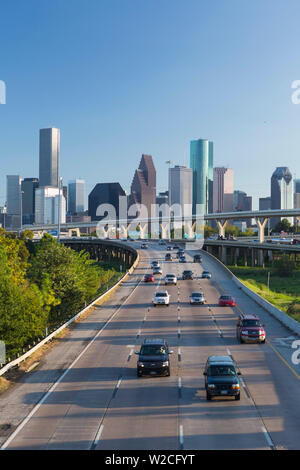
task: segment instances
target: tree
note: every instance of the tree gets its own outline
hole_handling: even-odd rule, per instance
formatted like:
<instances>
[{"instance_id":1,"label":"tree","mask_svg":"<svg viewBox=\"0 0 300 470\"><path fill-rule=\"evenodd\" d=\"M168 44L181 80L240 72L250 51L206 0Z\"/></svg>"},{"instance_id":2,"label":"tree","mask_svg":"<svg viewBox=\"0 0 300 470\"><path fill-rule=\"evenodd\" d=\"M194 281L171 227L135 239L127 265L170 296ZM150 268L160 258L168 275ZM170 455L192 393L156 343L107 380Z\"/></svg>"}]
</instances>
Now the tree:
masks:
<instances>
[{"instance_id":1,"label":"tree","mask_svg":"<svg viewBox=\"0 0 300 470\"><path fill-rule=\"evenodd\" d=\"M273 231L277 233L284 232L290 233L292 230L292 226L288 219L282 219L281 221L277 223Z\"/></svg>"}]
</instances>

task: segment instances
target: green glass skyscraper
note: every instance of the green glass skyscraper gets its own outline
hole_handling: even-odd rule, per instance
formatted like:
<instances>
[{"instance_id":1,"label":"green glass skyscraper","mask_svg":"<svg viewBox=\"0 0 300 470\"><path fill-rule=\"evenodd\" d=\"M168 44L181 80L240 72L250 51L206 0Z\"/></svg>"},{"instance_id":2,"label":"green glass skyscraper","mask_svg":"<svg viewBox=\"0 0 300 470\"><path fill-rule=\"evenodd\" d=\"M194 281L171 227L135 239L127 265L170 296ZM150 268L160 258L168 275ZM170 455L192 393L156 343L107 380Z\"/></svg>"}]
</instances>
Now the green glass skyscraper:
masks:
<instances>
[{"instance_id":1,"label":"green glass skyscraper","mask_svg":"<svg viewBox=\"0 0 300 470\"><path fill-rule=\"evenodd\" d=\"M209 213L213 212L213 142L203 139L190 141L190 167L193 171L193 214L196 214L196 206L201 204L205 213Z\"/></svg>"}]
</instances>

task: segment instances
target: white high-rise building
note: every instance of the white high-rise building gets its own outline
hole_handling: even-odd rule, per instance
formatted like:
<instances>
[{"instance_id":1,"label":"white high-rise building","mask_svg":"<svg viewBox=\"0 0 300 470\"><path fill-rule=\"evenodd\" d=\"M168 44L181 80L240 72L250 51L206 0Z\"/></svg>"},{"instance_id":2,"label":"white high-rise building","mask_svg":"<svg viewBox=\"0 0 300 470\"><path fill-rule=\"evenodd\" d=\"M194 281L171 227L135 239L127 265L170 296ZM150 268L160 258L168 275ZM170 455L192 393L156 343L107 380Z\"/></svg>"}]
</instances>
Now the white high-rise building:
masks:
<instances>
[{"instance_id":1,"label":"white high-rise building","mask_svg":"<svg viewBox=\"0 0 300 470\"><path fill-rule=\"evenodd\" d=\"M177 166L169 169L169 204L172 206L176 204L180 205L184 214L185 214L184 210L189 212L185 215L190 215L192 210L192 192L193 174L193 170L184 166L175 165Z\"/></svg>"},{"instance_id":2,"label":"white high-rise building","mask_svg":"<svg viewBox=\"0 0 300 470\"><path fill-rule=\"evenodd\" d=\"M221 167L214 168L213 187L213 212L217 213L228 212L233 212L234 208L234 170L229 168Z\"/></svg>"},{"instance_id":3,"label":"white high-rise building","mask_svg":"<svg viewBox=\"0 0 300 470\"><path fill-rule=\"evenodd\" d=\"M65 198L62 193L59 196L59 188L53 187L40 187L35 190L35 224L58 224L59 202L60 200L60 223L66 223L66 202Z\"/></svg>"}]
</instances>

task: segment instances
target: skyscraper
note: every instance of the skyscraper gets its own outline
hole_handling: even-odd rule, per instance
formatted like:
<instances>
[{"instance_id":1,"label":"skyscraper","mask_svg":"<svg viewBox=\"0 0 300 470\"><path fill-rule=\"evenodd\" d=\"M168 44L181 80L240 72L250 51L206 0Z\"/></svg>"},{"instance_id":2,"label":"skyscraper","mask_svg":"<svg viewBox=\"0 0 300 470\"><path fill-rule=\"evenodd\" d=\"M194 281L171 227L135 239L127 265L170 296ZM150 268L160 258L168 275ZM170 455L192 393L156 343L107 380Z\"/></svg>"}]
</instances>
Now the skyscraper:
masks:
<instances>
[{"instance_id":1,"label":"skyscraper","mask_svg":"<svg viewBox=\"0 0 300 470\"><path fill-rule=\"evenodd\" d=\"M169 169L169 185L170 205L177 204L181 206L182 210L182 214L185 214L184 209L188 210L188 214L189 216L192 212L187 207L192 205L192 191L193 173L192 169L187 167L183 166L176 165L175 167Z\"/></svg>"},{"instance_id":2,"label":"skyscraper","mask_svg":"<svg viewBox=\"0 0 300 470\"><path fill-rule=\"evenodd\" d=\"M290 171L287 167L277 167L273 173L271 179L271 209L293 209L294 205L294 188L293 179L292 175ZM271 222L271 228L274 228L281 218L272 217ZM286 219L293 225L293 218L291 217Z\"/></svg>"},{"instance_id":3,"label":"skyscraper","mask_svg":"<svg viewBox=\"0 0 300 470\"><path fill-rule=\"evenodd\" d=\"M18 175L7 175L7 214L10 215L15 215L20 216L21 212L21 184L22 178Z\"/></svg>"},{"instance_id":4,"label":"skyscraper","mask_svg":"<svg viewBox=\"0 0 300 470\"><path fill-rule=\"evenodd\" d=\"M60 130L56 128L48 128L44 129L40 129L39 159L39 181L40 187L48 186L57 187L59 186L59 162L60 140Z\"/></svg>"},{"instance_id":5,"label":"skyscraper","mask_svg":"<svg viewBox=\"0 0 300 470\"><path fill-rule=\"evenodd\" d=\"M232 212L234 209L234 170L229 168L221 167L214 168L213 191L213 212Z\"/></svg>"},{"instance_id":6,"label":"skyscraper","mask_svg":"<svg viewBox=\"0 0 300 470\"><path fill-rule=\"evenodd\" d=\"M22 193L22 204L23 224L30 224L34 223L35 213L35 191L39 185L39 180L36 178L24 178L21 185Z\"/></svg>"},{"instance_id":7,"label":"skyscraper","mask_svg":"<svg viewBox=\"0 0 300 470\"><path fill-rule=\"evenodd\" d=\"M85 206L85 181L81 179L75 179L77 180L70 181L68 185L68 210L69 214L76 214L82 212L84 212Z\"/></svg>"},{"instance_id":8,"label":"skyscraper","mask_svg":"<svg viewBox=\"0 0 300 470\"><path fill-rule=\"evenodd\" d=\"M59 195L59 188L53 187L40 187L35 190L35 224L58 224L58 217L59 211L60 213L60 223L66 223L66 201L63 195ZM60 204L60 212L59 210L59 203Z\"/></svg>"},{"instance_id":9,"label":"skyscraper","mask_svg":"<svg viewBox=\"0 0 300 470\"><path fill-rule=\"evenodd\" d=\"M99 220L103 219L104 215L98 217L97 212L98 207L103 204L109 204L113 206L115 210L117 218L119 215L119 196L126 196L125 192L119 183L115 182L116 183L99 183L95 186L91 192L88 197L88 214L91 218L92 221Z\"/></svg>"},{"instance_id":10,"label":"skyscraper","mask_svg":"<svg viewBox=\"0 0 300 470\"><path fill-rule=\"evenodd\" d=\"M141 204L146 207L148 212L148 216L151 217L151 205L156 205L156 172L153 161L152 156L143 154L138 168L135 172L133 180L131 186L131 193L129 199L129 207L134 204Z\"/></svg>"},{"instance_id":11,"label":"skyscraper","mask_svg":"<svg viewBox=\"0 0 300 470\"><path fill-rule=\"evenodd\" d=\"M193 202L193 213L196 214L196 206L200 204L203 205L204 213L211 213L213 210L213 142L203 139L199 139L190 142L190 166L193 171L193 182L192 186Z\"/></svg>"}]
</instances>

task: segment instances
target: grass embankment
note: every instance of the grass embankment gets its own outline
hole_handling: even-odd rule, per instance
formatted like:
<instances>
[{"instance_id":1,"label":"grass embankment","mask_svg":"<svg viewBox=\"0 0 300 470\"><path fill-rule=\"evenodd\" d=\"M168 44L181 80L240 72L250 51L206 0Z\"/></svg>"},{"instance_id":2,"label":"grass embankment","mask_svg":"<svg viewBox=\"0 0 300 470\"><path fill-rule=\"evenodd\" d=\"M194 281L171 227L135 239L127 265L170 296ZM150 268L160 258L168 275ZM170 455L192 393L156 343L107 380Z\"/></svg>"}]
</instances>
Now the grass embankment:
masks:
<instances>
[{"instance_id":1,"label":"grass embankment","mask_svg":"<svg viewBox=\"0 0 300 470\"><path fill-rule=\"evenodd\" d=\"M275 306L289 315L300 323L300 270L294 270L290 277L281 277L269 267L269 269L256 267L255 268L247 267L240 267L228 266L235 276L248 287ZM268 290L268 272L270 272L269 292Z\"/></svg>"}]
</instances>

